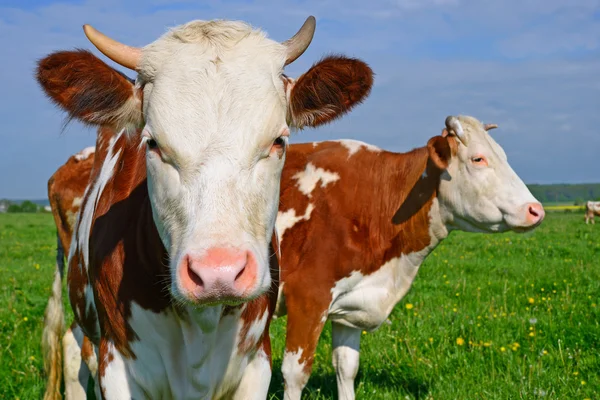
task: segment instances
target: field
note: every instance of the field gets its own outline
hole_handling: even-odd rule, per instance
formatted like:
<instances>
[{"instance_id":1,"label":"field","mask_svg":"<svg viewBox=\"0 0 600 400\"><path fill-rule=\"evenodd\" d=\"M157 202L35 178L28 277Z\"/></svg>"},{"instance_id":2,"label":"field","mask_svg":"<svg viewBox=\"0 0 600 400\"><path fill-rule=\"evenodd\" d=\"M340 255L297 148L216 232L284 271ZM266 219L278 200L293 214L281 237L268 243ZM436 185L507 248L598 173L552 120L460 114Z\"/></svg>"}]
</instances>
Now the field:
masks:
<instances>
[{"instance_id":1,"label":"field","mask_svg":"<svg viewBox=\"0 0 600 400\"><path fill-rule=\"evenodd\" d=\"M391 315L389 325L385 324L376 332L363 334L360 371L356 383L358 399L600 399L600 226L585 225L581 212L552 212L536 233L524 235L509 234L485 235L454 233L427 259L412 289ZM43 392L43 370L39 346L43 314L54 269L55 229L49 214L0 214L0 399L40 399ZM305 394L308 399L329 399L336 397L335 378L331 362L330 330L327 326L320 343L314 371ZM274 374L270 399L282 399L281 356L283 351L285 319L274 322L271 332L274 342Z\"/></svg>"}]
</instances>

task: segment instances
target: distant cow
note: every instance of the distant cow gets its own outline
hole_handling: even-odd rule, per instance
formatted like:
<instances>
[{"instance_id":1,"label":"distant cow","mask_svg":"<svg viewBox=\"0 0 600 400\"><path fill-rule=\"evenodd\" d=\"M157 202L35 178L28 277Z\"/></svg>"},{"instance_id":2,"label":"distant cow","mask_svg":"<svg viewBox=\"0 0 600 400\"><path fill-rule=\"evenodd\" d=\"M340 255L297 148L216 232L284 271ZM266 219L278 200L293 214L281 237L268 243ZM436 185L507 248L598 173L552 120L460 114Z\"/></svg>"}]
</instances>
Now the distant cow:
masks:
<instances>
[{"instance_id":1,"label":"distant cow","mask_svg":"<svg viewBox=\"0 0 600 400\"><path fill-rule=\"evenodd\" d=\"M596 215L600 216L600 201L588 201L586 204L585 217L585 221L587 225L591 219L592 224L595 224L595 215Z\"/></svg>"},{"instance_id":2,"label":"distant cow","mask_svg":"<svg viewBox=\"0 0 600 400\"><path fill-rule=\"evenodd\" d=\"M423 261L452 230L478 232L531 231L543 221L545 211L510 166L503 150L485 130L496 126L482 124L473 117L447 117L444 134L430 138L426 146L404 153L392 153L361 142L347 141L314 143L291 146L283 173L281 197L277 225L281 249L281 290L276 315L287 314L286 348L282 365L286 400L299 399L310 375L319 336L327 320L332 320L333 361L340 399L354 399L353 383L358 370L361 330L373 331L387 319L394 307L408 291Z\"/></svg>"},{"instance_id":3,"label":"distant cow","mask_svg":"<svg viewBox=\"0 0 600 400\"><path fill-rule=\"evenodd\" d=\"M61 51L45 57L38 63L37 79L48 96L72 117L100 127L89 183L82 199L69 250L67 286L76 324L64 337L66 397L84 398L89 372L97 373L95 390L102 399L182 398L215 399L265 399L271 377L269 323L277 296L278 277L272 241L279 197L279 187L290 128L321 125L344 114L368 95L372 84L372 70L362 61L338 56L324 58L296 81L284 75L282 70L305 51L313 37L315 22L310 16L297 34L284 43L273 42L261 31L239 21L194 21L175 28L144 48L133 48L112 40L89 26L83 26L90 41L110 59L138 73L135 83L87 51ZM60 281L58 277L46 314L44 334L49 380L45 398L60 398L60 368L57 342L63 317L60 307ZM84 369L81 358L90 361Z\"/></svg>"}]
</instances>

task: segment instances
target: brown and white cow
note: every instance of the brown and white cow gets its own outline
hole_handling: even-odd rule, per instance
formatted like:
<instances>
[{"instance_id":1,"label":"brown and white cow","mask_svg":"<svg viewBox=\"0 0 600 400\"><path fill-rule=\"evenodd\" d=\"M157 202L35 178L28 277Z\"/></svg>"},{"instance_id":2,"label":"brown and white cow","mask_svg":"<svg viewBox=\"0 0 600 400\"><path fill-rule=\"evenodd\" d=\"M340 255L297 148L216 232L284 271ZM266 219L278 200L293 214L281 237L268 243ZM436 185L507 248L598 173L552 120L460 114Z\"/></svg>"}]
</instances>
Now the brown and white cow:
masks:
<instances>
[{"instance_id":1,"label":"brown and white cow","mask_svg":"<svg viewBox=\"0 0 600 400\"><path fill-rule=\"evenodd\" d=\"M52 295L47 306L45 316L46 323L42 343L46 370L48 374L49 387L60 387L62 374L61 369L54 366L61 366L62 355L60 351L61 334L64 329L64 313L62 299L62 279L64 272L65 250L69 250L76 219L94 162L94 147L88 147L68 159L66 163L57 170L48 181L48 197L57 229L57 247L55 279L52 288ZM52 398L49 392L45 398Z\"/></svg>"},{"instance_id":2,"label":"brown and white cow","mask_svg":"<svg viewBox=\"0 0 600 400\"><path fill-rule=\"evenodd\" d=\"M301 392L308 381L319 336L327 320L332 321L333 363L336 373L339 398L354 399L354 380L358 370L361 330L374 331L387 319L394 307L408 291L421 263L452 230L479 232L529 231L538 226L544 218L544 210L510 166L503 150L486 131L486 126L470 116L448 117L443 135L431 137L426 146L406 153L392 153L361 142L344 140L290 146L282 178L280 209L276 225L280 240L281 286L276 315L287 314L286 347L282 366L286 399L300 399Z\"/></svg>"},{"instance_id":3,"label":"brown and white cow","mask_svg":"<svg viewBox=\"0 0 600 400\"><path fill-rule=\"evenodd\" d=\"M585 221L587 225L591 219L592 224L595 224L595 217L596 215L600 216L600 201L587 201L586 204L585 217Z\"/></svg>"},{"instance_id":4,"label":"brown and white cow","mask_svg":"<svg viewBox=\"0 0 600 400\"><path fill-rule=\"evenodd\" d=\"M38 63L37 79L47 95L73 118L105 127L99 131L90 182L83 197L69 250L68 289L78 331L71 334L77 346L68 346L65 350L84 347L84 336L92 342L95 358L92 369L97 369L96 390L105 399L156 398L265 398L270 380L270 346L268 328L277 290L277 276L271 243L277 212L280 179L290 127L318 126L340 116L367 96L372 84L372 70L360 60L331 56L316 64L296 81L283 75L283 68L302 54L312 39L315 23L311 16L296 35L282 44L268 39L264 33L238 21L194 21L175 28L141 50L120 44L88 26L83 27L90 41L110 59L139 73L134 83L87 51L67 51L51 54ZM85 397L85 386L76 382L65 391L70 398ZM48 311L46 326L55 327L62 314ZM51 378L46 397L59 397L59 388ZM68 378L78 375L67 361L65 373ZM61 366L53 365L50 377L56 377ZM44 338L60 336L46 332Z\"/></svg>"}]
</instances>

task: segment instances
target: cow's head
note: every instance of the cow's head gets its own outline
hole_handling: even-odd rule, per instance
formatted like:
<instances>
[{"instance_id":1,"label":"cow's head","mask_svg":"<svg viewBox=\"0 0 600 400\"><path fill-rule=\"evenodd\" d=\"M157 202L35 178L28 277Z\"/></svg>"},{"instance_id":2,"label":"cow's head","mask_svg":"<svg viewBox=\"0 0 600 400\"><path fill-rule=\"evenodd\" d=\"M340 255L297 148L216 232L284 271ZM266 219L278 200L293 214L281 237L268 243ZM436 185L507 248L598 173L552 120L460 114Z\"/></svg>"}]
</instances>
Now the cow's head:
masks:
<instances>
[{"instance_id":1,"label":"cow's head","mask_svg":"<svg viewBox=\"0 0 600 400\"><path fill-rule=\"evenodd\" d=\"M510 166L504 151L486 131L498 127L492 124L483 124L474 118L466 116L451 116L446 119L446 126L441 135L430 139L428 146L430 158L437 167L443 170L439 190L438 197L443 218L449 228L475 232L500 232L511 230L523 232L533 229L541 223L545 214L542 205L534 197L523 182Z\"/></svg>"},{"instance_id":2,"label":"cow's head","mask_svg":"<svg viewBox=\"0 0 600 400\"><path fill-rule=\"evenodd\" d=\"M366 98L372 86L373 76L371 69L360 60L338 56L324 58L296 80L283 75L283 69L305 51L314 36L315 20L310 16L295 36L282 43L271 40L263 33L242 22L222 21L194 21L175 28L144 48L133 48L114 41L89 26L83 26L87 37L101 52L114 61L138 72L134 83L87 51L61 52L52 54L39 62L38 79L47 94L73 117L91 124L112 126L118 129L127 129L130 137L146 147L147 182L154 220L164 244L169 253L172 282L171 292L176 298L200 304L245 301L268 290L270 284L268 245L272 235L278 207L280 176L284 162L290 128L317 127L342 115Z\"/></svg>"}]
</instances>

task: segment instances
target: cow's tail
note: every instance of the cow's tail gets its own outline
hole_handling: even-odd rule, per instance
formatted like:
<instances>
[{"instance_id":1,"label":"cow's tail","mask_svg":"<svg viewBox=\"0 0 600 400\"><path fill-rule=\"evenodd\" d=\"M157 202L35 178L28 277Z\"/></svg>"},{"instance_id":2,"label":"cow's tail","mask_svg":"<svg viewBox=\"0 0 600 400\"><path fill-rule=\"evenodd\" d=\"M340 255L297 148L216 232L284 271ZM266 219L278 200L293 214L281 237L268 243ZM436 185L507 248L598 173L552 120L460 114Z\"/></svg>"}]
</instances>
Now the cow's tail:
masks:
<instances>
[{"instance_id":1,"label":"cow's tail","mask_svg":"<svg viewBox=\"0 0 600 400\"><path fill-rule=\"evenodd\" d=\"M65 323L64 320L64 312L62 298L62 280L64 273L65 262L64 251L60 239L57 233L57 243L56 268L52 288L52 292L47 305L44 316L44 323L42 339L42 349L44 362L44 366L47 376L47 382L44 400L58 400L62 398L61 394L62 368L62 350L61 346Z\"/></svg>"}]
</instances>

